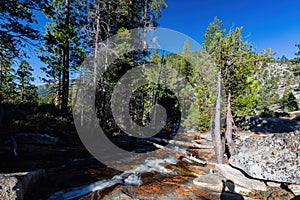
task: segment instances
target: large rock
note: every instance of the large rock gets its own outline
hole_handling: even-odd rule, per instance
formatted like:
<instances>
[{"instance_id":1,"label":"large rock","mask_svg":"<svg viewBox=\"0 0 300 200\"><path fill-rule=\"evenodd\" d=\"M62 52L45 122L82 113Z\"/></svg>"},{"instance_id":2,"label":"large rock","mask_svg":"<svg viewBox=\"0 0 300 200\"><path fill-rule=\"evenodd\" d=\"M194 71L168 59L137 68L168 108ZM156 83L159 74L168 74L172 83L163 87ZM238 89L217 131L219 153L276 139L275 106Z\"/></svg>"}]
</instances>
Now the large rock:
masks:
<instances>
[{"instance_id":1,"label":"large rock","mask_svg":"<svg viewBox=\"0 0 300 200\"><path fill-rule=\"evenodd\" d=\"M300 185L298 185L292 184L287 187L296 195L300 195Z\"/></svg>"},{"instance_id":2,"label":"large rock","mask_svg":"<svg viewBox=\"0 0 300 200\"><path fill-rule=\"evenodd\" d=\"M219 192L223 192L242 193L250 193L252 189L247 188L249 187L244 187L236 184L231 180L227 180L224 177L217 174L207 174L199 176L193 180L193 183L198 186L202 188L206 188L213 191Z\"/></svg>"},{"instance_id":3,"label":"large rock","mask_svg":"<svg viewBox=\"0 0 300 200\"><path fill-rule=\"evenodd\" d=\"M279 182L284 182L296 184L300 184L300 131L296 131L291 133L271 134L266 134L262 136L258 137L250 137L239 143L236 149L234 155L230 156L229 163L234 166L241 169L250 176L255 178L260 179Z\"/></svg>"},{"instance_id":4,"label":"large rock","mask_svg":"<svg viewBox=\"0 0 300 200\"><path fill-rule=\"evenodd\" d=\"M216 166L216 170L224 177L228 180L230 180L234 182L237 185L241 186L250 190L265 191L267 191L267 187L266 186L263 182L258 180L250 179L244 176L239 170L235 169L228 165L222 164L217 164Z\"/></svg>"},{"instance_id":5,"label":"large rock","mask_svg":"<svg viewBox=\"0 0 300 200\"><path fill-rule=\"evenodd\" d=\"M24 199L26 192L30 191L31 186L39 181L44 175L44 170L35 170L37 171L29 172L23 172L7 174L0 174L0 199L6 200L20 200Z\"/></svg>"}]
</instances>

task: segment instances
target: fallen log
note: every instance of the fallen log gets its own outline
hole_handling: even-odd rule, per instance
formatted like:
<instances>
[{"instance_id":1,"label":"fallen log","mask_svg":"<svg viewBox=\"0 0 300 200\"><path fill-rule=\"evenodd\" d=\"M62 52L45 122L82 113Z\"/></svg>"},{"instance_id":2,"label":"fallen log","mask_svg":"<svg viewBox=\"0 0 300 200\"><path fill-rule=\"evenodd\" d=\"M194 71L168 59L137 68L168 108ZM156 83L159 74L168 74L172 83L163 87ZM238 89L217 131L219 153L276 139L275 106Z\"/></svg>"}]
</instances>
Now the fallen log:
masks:
<instances>
[{"instance_id":1,"label":"fallen log","mask_svg":"<svg viewBox=\"0 0 300 200\"><path fill-rule=\"evenodd\" d=\"M210 163L209 163L203 160L197 158L193 156L187 152L186 151L183 153L177 150L165 147L161 145L157 144L153 142L148 142L157 148L173 153L179 155L195 162L201 164L205 165L206 164L212 164Z\"/></svg>"},{"instance_id":2,"label":"fallen log","mask_svg":"<svg viewBox=\"0 0 300 200\"><path fill-rule=\"evenodd\" d=\"M206 145L198 144L194 142L186 142L174 140L169 140L158 138L151 138L148 140L151 140L157 142L162 142L171 144L175 144L176 145L189 147L201 149L213 149L214 147L210 145Z\"/></svg>"}]
</instances>

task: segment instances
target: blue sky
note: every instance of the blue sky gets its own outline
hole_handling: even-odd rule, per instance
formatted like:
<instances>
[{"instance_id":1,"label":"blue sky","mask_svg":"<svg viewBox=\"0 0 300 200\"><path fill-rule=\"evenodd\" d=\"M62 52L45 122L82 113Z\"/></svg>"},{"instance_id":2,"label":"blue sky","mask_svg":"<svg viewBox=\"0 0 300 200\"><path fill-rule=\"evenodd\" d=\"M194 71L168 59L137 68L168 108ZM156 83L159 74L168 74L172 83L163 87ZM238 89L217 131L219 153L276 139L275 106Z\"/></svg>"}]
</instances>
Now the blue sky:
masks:
<instances>
[{"instance_id":1,"label":"blue sky","mask_svg":"<svg viewBox=\"0 0 300 200\"><path fill-rule=\"evenodd\" d=\"M254 47L256 52L260 52L264 49L271 48L272 51L277 53L274 58L280 57L284 55L290 59L295 57L294 54L297 50L295 46L296 43L300 43L300 0L288 0L284 1L280 0L225 0L187 0L183 1L179 0L165 0L169 7L163 11L161 19L159 21L161 27L173 29L189 36L201 43L206 29L209 24L214 18L216 16L223 21L225 29L228 30L233 27L243 27L243 33L244 39L249 41Z\"/></svg>"},{"instance_id":2,"label":"blue sky","mask_svg":"<svg viewBox=\"0 0 300 200\"><path fill-rule=\"evenodd\" d=\"M280 57L284 55L290 59L295 57L294 54L297 50L295 44L300 42L300 0L265 0L261 1L257 0L184 0L165 0L169 7L163 11L162 16L159 20L160 27L172 29L183 33L201 43L206 29L210 22L217 16L223 21L225 30L235 27L243 26L243 33L244 39L250 42L258 53L264 49L271 48L273 52L276 52L275 58ZM36 84L42 84L38 77L43 76L40 67L44 64L40 62L35 53L32 53L29 62L35 70L33 73L36 79ZM37 29L43 31L46 21L45 17L39 14L38 16L39 24L34 26Z\"/></svg>"}]
</instances>

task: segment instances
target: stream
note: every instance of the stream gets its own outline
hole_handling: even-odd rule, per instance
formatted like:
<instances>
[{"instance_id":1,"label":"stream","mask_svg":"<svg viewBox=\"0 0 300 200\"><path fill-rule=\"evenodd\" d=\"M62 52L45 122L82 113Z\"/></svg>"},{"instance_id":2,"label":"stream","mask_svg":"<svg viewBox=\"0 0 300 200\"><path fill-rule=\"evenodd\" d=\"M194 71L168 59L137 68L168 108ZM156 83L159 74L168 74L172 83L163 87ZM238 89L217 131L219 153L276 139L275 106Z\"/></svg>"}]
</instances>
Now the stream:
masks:
<instances>
[{"instance_id":1,"label":"stream","mask_svg":"<svg viewBox=\"0 0 300 200\"><path fill-rule=\"evenodd\" d=\"M135 168L114 176L110 179L98 181L91 184L86 185L78 187L68 189L56 192L51 196L50 195L49 200L55 200L59 199L68 200L77 198L87 194L91 192L100 191L106 188L112 187L117 184L128 185L132 185L139 186L143 184L141 178L141 174L148 172L156 172L167 175L175 175L175 172L171 170L167 170L164 166L171 164L176 164L177 161L174 158L170 157L165 159L160 159L150 158L146 159L144 163L139 166Z\"/></svg>"},{"instance_id":2,"label":"stream","mask_svg":"<svg viewBox=\"0 0 300 200\"><path fill-rule=\"evenodd\" d=\"M184 173L184 169L181 169L182 166L178 166L178 155L174 157L174 152L180 155L187 155L191 153L185 150L187 149L177 145L171 144L166 146L173 151L170 156L170 152L160 149L155 153L160 156L154 157L150 157L146 158L142 164L136 165L135 160L129 160L130 166L129 170L119 172L109 178L105 178L86 184L69 188L54 192L48 199L51 200L55 200L59 199L63 200L80 199L84 199L91 194L96 192L98 195L102 193L102 191L118 186L128 186L139 187L145 185L145 182L149 182L149 179L154 179L150 181L153 181L159 183L166 178L174 177L188 174L189 172ZM193 134L191 137L183 136L182 141L190 141L194 138ZM193 160L185 159L186 165L193 165ZM143 177L146 177L145 181L143 181Z\"/></svg>"},{"instance_id":3,"label":"stream","mask_svg":"<svg viewBox=\"0 0 300 200\"><path fill-rule=\"evenodd\" d=\"M18 156L14 157L9 151L10 147L9 144L3 145L0 154L7 162L0 162L1 173L29 172L42 169L45 171L45 175L35 184L30 185L30 190L24 195L24 200L29 200L36 199L63 200L78 199L82 200L95 199L103 199L107 200L116 199L165 199L181 199L177 196L181 194L183 199L186 199L186 195L192 195L190 199L196 199L204 194L195 194L195 187L192 182L197 175L210 173L210 170L206 168L200 163L195 161L195 157L190 156L191 152L195 155L204 155L200 159L205 159L212 154L210 149L203 149L201 153L195 152L197 148L188 149L176 144L171 143L167 146L161 146L150 156L141 160L141 153L131 157L122 156L127 161L125 165L119 166L126 166L124 170L111 168L100 162L95 158L82 146L72 146L68 147L63 144L50 144L44 139L35 143L29 143L33 139L28 139L28 144L18 142ZM185 142L189 142L194 140L197 133L182 133L179 137L178 141ZM139 141L139 147L142 146L144 141ZM27 138L33 138L29 133ZM24 133L21 140L24 141ZM120 163L117 159L115 164ZM102 152L106 152L104 148Z\"/></svg>"}]
</instances>

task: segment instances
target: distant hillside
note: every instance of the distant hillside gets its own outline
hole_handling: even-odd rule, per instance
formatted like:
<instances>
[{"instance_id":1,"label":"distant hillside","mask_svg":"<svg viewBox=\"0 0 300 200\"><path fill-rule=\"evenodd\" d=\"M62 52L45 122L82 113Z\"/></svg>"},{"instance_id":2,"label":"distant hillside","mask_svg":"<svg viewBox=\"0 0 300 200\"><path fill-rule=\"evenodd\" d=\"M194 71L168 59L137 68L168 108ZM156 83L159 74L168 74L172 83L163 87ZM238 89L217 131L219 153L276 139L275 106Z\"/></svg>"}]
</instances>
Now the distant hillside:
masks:
<instances>
[{"instance_id":1,"label":"distant hillside","mask_svg":"<svg viewBox=\"0 0 300 200\"><path fill-rule=\"evenodd\" d=\"M46 96L47 95L52 92L54 95L54 91L55 92L53 88L48 86L48 84L43 84L45 85L40 85L36 87L38 88L37 91L38 95L40 99L44 99ZM70 90L74 84L76 80L77 79L71 79L70 82Z\"/></svg>"},{"instance_id":2,"label":"distant hillside","mask_svg":"<svg viewBox=\"0 0 300 200\"><path fill-rule=\"evenodd\" d=\"M51 92L51 88L50 88L45 84L43 85L37 86L38 89L37 90L38 95L40 99L44 99L48 93L49 94Z\"/></svg>"},{"instance_id":3,"label":"distant hillside","mask_svg":"<svg viewBox=\"0 0 300 200\"><path fill-rule=\"evenodd\" d=\"M300 102L300 87L299 89L300 78L299 76L295 76L292 70L292 65L288 62L284 63L274 62L276 63L271 63L269 64L267 69L269 72L269 74L273 80L277 82L276 83L278 86L277 92L280 98L282 98L285 88L289 85L293 93L299 102Z\"/></svg>"}]
</instances>

